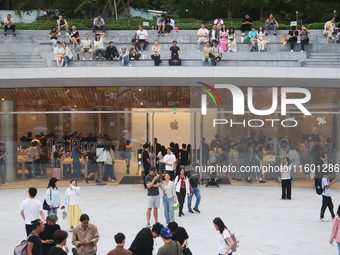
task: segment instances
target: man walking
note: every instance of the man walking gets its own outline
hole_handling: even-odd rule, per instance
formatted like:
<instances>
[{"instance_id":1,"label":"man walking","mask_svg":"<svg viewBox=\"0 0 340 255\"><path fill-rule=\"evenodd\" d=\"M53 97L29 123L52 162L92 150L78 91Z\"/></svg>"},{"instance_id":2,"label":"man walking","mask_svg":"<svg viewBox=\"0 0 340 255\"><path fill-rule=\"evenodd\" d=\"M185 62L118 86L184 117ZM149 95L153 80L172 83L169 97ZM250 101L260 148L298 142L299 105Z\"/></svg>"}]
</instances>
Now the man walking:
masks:
<instances>
[{"instance_id":1,"label":"man walking","mask_svg":"<svg viewBox=\"0 0 340 255\"><path fill-rule=\"evenodd\" d=\"M45 216L42 210L42 205L40 201L36 199L35 198L35 197L37 193L37 189L33 187L30 187L28 191L29 198L26 199L21 203L20 208L20 212L22 217L25 222L25 225L27 237L33 230L32 222L40 217L44 223Z\"/></svg>"},{"instance_id":2,"label":"man walking","mask_svg":"<svg viewBox=\"0 0 340 255\"><path fill-rule=\"evenodd\" d=\"M333 184L334 183L335 183L337 179L335 179L330 182L329 178L331 174L332 173L328 173L322 177L322 187L323 191L322 196L322 204L320 216L320 221L325 222L329 221L325 219L324 218L324 214L327 207L328 207L332 217L332 221L335 217L335 215L333 209L334 208L333 205L330 193L330 189Z\"/></svg>"},{"instance_id":3,"label":"man walking","mask_svg":"<svg viewBox=\"0 0 340 255\"><path fill-rule=\"evenodd\" d=\"M198 208L201 200L201 196L199 187L198 186L198 182L200 181L200 177L198 172L197 171L197 165L194 165L192 169L188 172L188 176L190 189L191 194L192 195L188 196L188 212L190 213L194 213L195 210L198 213L200 213L200 210ZM196 197L196 202L194 207L192 211L191 206L191 204L193 196L194 194Z\"/></svg>"},{"instance_id":4,"label":"man walking","mask_svg":"<svg viewBox=\"0 0 340 255\"><path fill-rule=\"evenodd\" d=\"M150 172L145 178L146 185L148 189L148 195L147 193L148 199L147 220L147 228L151 228L150 222L152 207L153 209L154 217L156 224L158 221L158 209L160 206L160 202L159 189L158 189L162 184L160 180L160 176L156 174L157 170L153 165L150 169Z\"/></svg>"},{"instance_id":5,"label":"man walking","mask_svg":"<svg viewBox=\"0 0 340 255\"><path fill-rule=\"evenodd\" d=\"M143 228L136 236L129 249L134 255L152 255L153 253L154 238L160 237L159 236L163 227L163 225L159 223L157 223L152 226L152 229L147 228Z\"/></svg>"},{"instance_id":6,"label":"man walking","mask_svg":"<svg viewBox=\"0 0 340 255\"><path fill-rule=\"evenodd\" d=\"M160 233L162 238L164 242L164 244L159 250L157 254L158 255L177 254L182 254L182 248L179 242L178 241L174 241L172 240L173 236L170 229L166 227L163 227Z\"/></svg>"},{"instance_id":7,"label":"man walking","mask_svg":"<svg viewBox=\"0 0 340 255\"><path fill-rule=\"evenodd\" d=\"M85 255L93 255L97 253L97 243L99 239L99 234L97 228L94 224L89 223L89 216L86 214L82 214L80 218L80 220L81 224L80 224L74 228L73 232L72 243L76 248L78 254Z\"/></svg>"},{"instance_id":8,"label":"man walking","mask_svg":"<svg viewBox=\"0 0 340 255\"><path fill-rule=\"evenodd\" d=\"M32 231L29 235L29 236L27 240L27 246L26 251L27 255L41 255L42 253L42 242L39 236L40 233L44 231L45 227L44 222L39 219L35 219L37 220L32 221Z\"/></svg>"}]
</instances>

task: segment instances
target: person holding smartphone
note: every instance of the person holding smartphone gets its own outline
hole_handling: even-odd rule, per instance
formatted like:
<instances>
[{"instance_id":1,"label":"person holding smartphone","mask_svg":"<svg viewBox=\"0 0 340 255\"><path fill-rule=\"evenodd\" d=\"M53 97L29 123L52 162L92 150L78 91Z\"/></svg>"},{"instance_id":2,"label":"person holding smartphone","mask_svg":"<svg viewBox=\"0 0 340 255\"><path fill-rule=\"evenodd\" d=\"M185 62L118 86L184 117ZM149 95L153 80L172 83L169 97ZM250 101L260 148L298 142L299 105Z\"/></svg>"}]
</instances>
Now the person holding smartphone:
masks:
<instances>
[{"instance_id":1,"label":"person holding smartphone","mask_svg":"<svg viewBox=\"0 0 340 255\"><path fill-rule=\"evenodd\" d=\"M300 42L301 46L301 52L304 52L304 48L305 44L309 43L309 39L308 36L310 33L310 31L304 26L306 25L302 25L301 30L299 33L300 38L301 38Z\"/></svg>"}]
</instances>

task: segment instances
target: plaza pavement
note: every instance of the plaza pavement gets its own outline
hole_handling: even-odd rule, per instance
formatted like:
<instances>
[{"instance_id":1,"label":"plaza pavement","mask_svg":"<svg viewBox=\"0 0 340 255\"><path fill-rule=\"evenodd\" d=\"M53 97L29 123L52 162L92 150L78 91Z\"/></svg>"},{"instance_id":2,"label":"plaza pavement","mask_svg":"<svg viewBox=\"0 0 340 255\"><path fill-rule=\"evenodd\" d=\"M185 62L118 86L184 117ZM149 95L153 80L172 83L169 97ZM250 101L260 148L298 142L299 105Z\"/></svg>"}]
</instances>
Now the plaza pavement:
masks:
<instances>
[{"instance_id":1,"label":"plaza pavement","mask_svg":"<svg viewBox=\"0 0 340 255\"><path fill-rule=\"evenodd\" d=\"M312 188L293 188L291 201L280 201L281 187L239 186L223 185L218 188L208 187L210 188L201 187L202 201L200 206L201 214L188 214L186 205L184 210L185 216L180 218L176 215L175 219L179 225L185 227L190 237L189 245L194 255L218 255L218 249L217 241L218 235L211 221L217 216L221 217L226 224L236 236L239 241L239 249L236 254L256 255L261 254L271 255L276 254L285 255L292 254L307 255L322 254L326 255L337 254L337 245L331 246L328 242L333 222L319 222L319 215L321 203L321 196L317 195ZM126 236L126 247L128 248L139 230L145 226L146 198L146 192L141 185L115 185L113 186L81 186L81 196L83 203L83 213L88 213L91 222L97 225L100 234L98 255L104 255L115 246L112 236L118 232L123 232ZM13 254L14 246L25 238L25 232L24 223L19 212L20 202L27 197L27 188L23 189L0 189L0 214L2 234L0 239L1 255L8 255ZM331 192L336 211L340 201L340 190L332 190ZM68 229L66 220L62 219L60 210L58 211L59 223L62 229ZM43 201L45 188L38 188L37 200ZM162 203L159 212L161 223L165 223ZM157 237L155 249L159 249L163 243L161 239ZM66 187L59 187L62 202ZM72 249L71 238L72 234L69 233L68 244ZM325 218L330 219L330 213L326 211Z\"/></svg>"}]
</instances>

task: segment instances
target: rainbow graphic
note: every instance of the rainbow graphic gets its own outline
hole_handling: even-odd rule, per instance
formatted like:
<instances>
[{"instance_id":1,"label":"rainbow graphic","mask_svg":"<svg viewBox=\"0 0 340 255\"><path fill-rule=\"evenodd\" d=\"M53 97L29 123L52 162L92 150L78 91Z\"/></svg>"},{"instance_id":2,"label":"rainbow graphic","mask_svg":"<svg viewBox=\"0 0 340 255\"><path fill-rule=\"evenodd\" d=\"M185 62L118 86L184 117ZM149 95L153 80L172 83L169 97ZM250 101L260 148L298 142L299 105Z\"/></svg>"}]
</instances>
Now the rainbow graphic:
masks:
<instances>
[{"instance_id":1,"label":"rainbow graphic","mask_svg":"<svg viewBox=\"0 0 340 255\"><path fill-rule=\"evenodd\" d=\"M199 82L196 83L206 86L205 87L207 88L201 87L199 87L197 88L207 93L213 100L215 104L216 107L217 105L217 104L216 100L214 96L209 90L211 90L217 97L222 107L222 105L223 105L220 97L216 90L211 86L205 83ZM201 101L201 109L202 115L206 115L207 111L207 96L206 94L202 94Z\"/></svg>"}]
</instances>

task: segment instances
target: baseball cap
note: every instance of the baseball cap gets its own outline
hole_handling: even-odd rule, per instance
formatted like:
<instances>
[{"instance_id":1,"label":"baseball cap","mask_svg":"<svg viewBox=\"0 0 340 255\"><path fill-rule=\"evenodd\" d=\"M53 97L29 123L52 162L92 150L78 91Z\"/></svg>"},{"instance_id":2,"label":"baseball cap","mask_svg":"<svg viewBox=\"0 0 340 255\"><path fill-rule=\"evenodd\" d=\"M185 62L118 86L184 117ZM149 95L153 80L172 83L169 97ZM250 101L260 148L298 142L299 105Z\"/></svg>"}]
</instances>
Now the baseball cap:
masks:
<instances>
[{"instance_id":1,"label":"baseball cap","mask_svg":"<svg viewBox=\"0 0 340 255\"><path fill-rule=\"evenodd\" d=\"M173 237L173 236L170 229L166 227L163 227L161 230L160 235L161 235L168 239L169 238Z\"/></svg>"}]
</instances>

